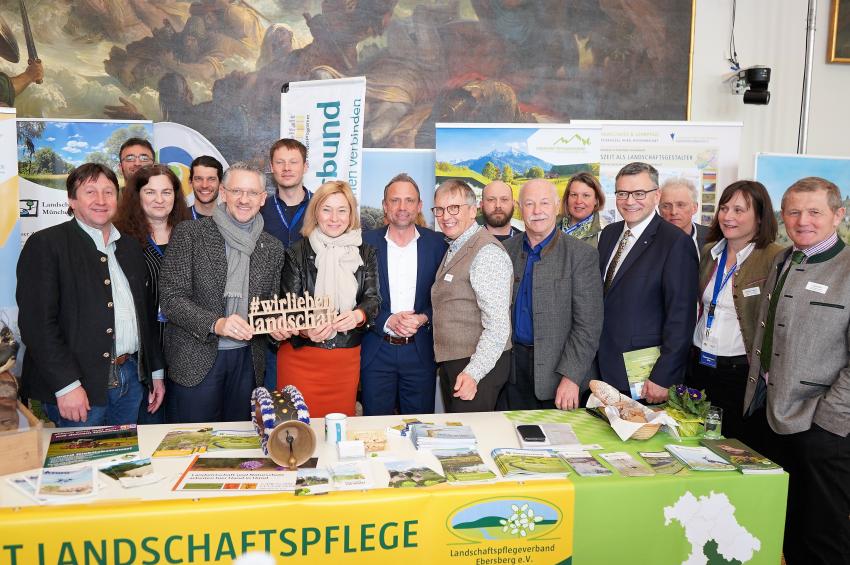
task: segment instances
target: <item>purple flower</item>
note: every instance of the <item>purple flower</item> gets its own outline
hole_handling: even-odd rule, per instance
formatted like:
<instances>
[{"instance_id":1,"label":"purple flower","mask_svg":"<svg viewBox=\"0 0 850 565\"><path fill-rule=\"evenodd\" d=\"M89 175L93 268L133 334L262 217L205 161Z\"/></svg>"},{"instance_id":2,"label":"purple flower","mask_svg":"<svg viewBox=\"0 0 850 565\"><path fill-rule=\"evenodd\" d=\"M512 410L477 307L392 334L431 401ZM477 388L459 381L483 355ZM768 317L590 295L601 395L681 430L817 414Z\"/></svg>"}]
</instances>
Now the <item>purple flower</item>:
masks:
<instances>
[{"instance_id":1,"label":"purple flower","mask_svg":"<svg viewBox=\"0 0 850 565\"><path fill-rule=\"evenodd\" d=\"M239 467L246 470L255 470L260 468L263 466L263 462L255 460L246 461L241 463Z\"/></svg>"},{"instance_id":2,"label":"purple flower","mask_svg":"<svg viewBox=\"0 0 850 565\"><path fill-rule=\"evenodd\" d=\"M684 395L687 389L688 388L683 385L678 385L676 388L676 393L681 396L682 395Z\"/></svg>"}]
</instances>

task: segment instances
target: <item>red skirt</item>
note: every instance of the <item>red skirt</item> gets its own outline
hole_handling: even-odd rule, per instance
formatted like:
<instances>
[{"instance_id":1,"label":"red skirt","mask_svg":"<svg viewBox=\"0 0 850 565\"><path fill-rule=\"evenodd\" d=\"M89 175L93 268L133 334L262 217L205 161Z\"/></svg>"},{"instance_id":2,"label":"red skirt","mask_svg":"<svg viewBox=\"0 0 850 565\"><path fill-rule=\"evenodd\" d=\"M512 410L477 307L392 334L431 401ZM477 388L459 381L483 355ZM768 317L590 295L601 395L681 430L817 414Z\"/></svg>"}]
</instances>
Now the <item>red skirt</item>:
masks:
<instances>
[{"instance_id":1,"label":"red skirt","mask_svg":"<svg viewBox=\"0 0 850 565\"><path fill-rule=\"evenodd\" d=\"M355 416L355 405L360 372L360 346L349 348L327 349L305 346L296 349L288 341L281 344L278 351L277 382L278 390L290 384L298 388L305 400L311 417L321 418L330 413L343 413L349 416Z\"/></svg>"}]
</instances>

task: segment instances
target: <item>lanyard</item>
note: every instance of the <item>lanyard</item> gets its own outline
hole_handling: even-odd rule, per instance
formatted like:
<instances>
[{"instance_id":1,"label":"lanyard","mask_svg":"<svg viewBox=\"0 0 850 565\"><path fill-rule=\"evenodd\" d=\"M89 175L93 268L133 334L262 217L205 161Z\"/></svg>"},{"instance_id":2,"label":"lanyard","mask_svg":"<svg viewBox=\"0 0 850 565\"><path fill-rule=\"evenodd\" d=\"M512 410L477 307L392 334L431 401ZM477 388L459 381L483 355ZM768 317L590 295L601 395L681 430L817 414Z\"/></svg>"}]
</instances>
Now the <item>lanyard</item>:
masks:
<instances>
[{"instance_id":1,"label":"lanyard","mask_svg":"<svg viewBox=\"0 0 850 565\"><path fill-rule=\"evenodd\" d=\"M716 306L720 293L735 273L737 265L737 263L733 264L728 273L724 274L728 253L728 243L722 252L715 276L715 281L712 298L707 314L706 325L706 333L709 333L713 323Z\"/></svg>"},{"instance_id":2,"label":"lanyard","mask_svg":"<svg viewBox=\"0 0 850 565\"><path fill-rule=\"evenodd\" d=\"M564 233L568 235L579 229L593 220L593 213L584 219L577 223L572 226L563 228Z\"/></svg>"},{"instance_id":3,"label":"lanyard","mask_svg":"<svg viewBox=\"0 0 850 565\"><path fill-rule=\"evenodd\" d=\"M198 219L198 215L195 209L195 208L194 204L191 208L191 213L194 220L196 220Z\"/></svg>"},{"instance_id":4,"label":"lanyard","mask_svg":"<svg viewBox=\"0 0 850 565\"><path fill-rule=\"evenodd\" d=\"M151 236L149 234L148 239L148 240L152 247L159 256L160 258L164 258L164 253L161 248L157 245Z\"/></svg>"},{"instance_id":5,"label":"lanyard","mask_svg":"<svg viewBox=\"0 0 850 565\"><path fill-rule=\"evenodd\" d=\"M306 195L300 204L293 217L292 222L293 226L297 225L304 213L311 197L311 193L305 189ZM274 201L277 212L284 226L287 230L287 232L291 232L290 225L286 220L280 206L277 194L274 194ZM291 235L290 240L291 242Z\"/></svg>"}]
</instances>

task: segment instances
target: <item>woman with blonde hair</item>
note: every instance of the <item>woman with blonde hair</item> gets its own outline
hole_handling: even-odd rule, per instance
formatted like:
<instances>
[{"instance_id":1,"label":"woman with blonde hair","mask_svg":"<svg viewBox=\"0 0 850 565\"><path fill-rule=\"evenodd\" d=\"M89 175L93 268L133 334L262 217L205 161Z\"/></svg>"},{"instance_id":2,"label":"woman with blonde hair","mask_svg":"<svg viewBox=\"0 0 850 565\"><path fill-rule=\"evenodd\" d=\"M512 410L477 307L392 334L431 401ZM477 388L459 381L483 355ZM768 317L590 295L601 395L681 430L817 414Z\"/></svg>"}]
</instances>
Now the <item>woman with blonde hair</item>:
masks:
<instances>
[{"instance_id":1,"label":"woman with blonde hair","mask_svg":"<svg viewBox=\"0 0 850 565\"><path fill-rule=\"evenodd\" d=\"M290 293L301 297L306 291L315 297L330 296L337 313L333 321L298 333L283 333L288 338L278 349L278 388L291 384L301 390L312 415L320 417L337 411L353 417L360 370L360 345L363 334L374 321L380 305L376 249L362 242L357 202L347 182L331 181L322 185L312 197L306 211L301 233L304 237L286 250L281 286L282 295Z\"/></svg>"}]
</instances>

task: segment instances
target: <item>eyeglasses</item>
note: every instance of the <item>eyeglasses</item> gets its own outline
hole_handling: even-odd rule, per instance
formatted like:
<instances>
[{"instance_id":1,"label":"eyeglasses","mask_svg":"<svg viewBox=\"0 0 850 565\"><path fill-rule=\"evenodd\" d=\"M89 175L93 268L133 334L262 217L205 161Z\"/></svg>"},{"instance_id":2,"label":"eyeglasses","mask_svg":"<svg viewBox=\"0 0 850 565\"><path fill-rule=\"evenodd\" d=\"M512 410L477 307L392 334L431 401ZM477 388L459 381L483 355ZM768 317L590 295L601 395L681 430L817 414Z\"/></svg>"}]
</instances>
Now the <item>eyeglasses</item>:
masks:
<instances>
[{"instance_id":1,"label":"eyeglasses","mask_svg":"<svg viewBox=\"0 0 850 565\"><path fill-rule=\"evenodd\" d=\"M632 196L634 200L644 200L649 193L657 191L657 187L656 189L646 190L624 191L625 190L615 191L615 195L617 200L627 200L629 196Z\"/></svg>"},{"instance_id":2,"label":"eyeglasses","mask_svg":"<svg viewBox=\"0 0 850 565\"><path fill-rule=\"evenodd\" d=\"M121 160L126 163L133 163L137 161L137 160L141 163L148 163L153 160L151 156L145 154L139 155L131 155L133 154L124 156Z\"/></svg>"},{"instance_id":3,"label":"eyeglasses","mask_svg":"<svg viewBox=\"0 0 850 565\"><path fill-rule=\"evenodd\" d=\"M462 206L470 206L470 204L456 204L454 205L450 205L446 207L432 207L431 210L435 217L442 217L445 211L450 215L458 215Z\"/></svg>"},{"instance_id":4,"label":"eyeglasses","mask_svg":"<svg viewBox=\"0 0 850 565\"><path fill-rule=\"evenodd\" d=\"M249 199L254 200L259 199L266 192L258 191L252 191L244 189L237 189L223 188L226 192L231 194L237 198L241 198L246 195Z\"/></svg>"}]
</instances>

